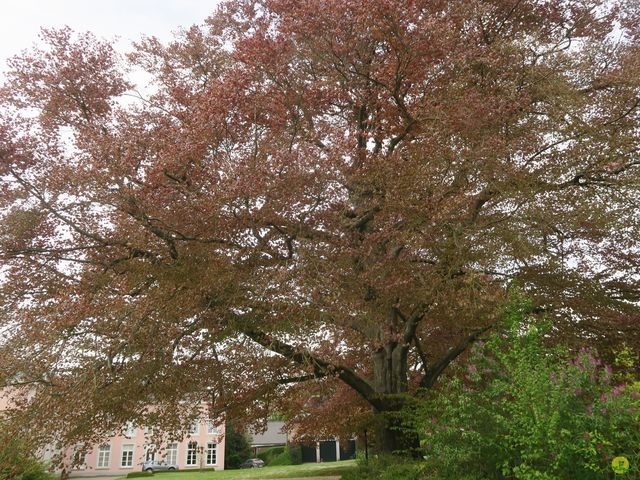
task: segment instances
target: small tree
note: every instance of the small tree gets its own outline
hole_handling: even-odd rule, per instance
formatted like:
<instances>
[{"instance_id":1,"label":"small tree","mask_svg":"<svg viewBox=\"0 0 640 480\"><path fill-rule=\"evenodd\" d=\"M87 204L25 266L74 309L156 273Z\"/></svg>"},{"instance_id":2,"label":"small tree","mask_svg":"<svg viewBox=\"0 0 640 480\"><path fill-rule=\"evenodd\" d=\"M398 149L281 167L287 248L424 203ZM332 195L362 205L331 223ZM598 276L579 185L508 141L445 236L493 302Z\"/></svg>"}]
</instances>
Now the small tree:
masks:
<instances>
[{"instance_id":1,"label":"small tree","mask_svg":"<svg viewBox=\"0 0 640 480\"><path fill-rule=\"evenodd\" d=\"M225 437L225 469L232 469L239 468L240 464L251 456L251 448L246 434L236 428L233 422L228 421Z\"/></svg>"},{"instance_id":2,"label":"small tree","mask_svg":"<svg viewBox=\"0 0 640 480\"><path fill-rule=\"evenodd\" d=\"M53 480L54 476L47 472L46 467L43 463L33 456L24 442L16 438L12 438L4 432L0 432L0 480Z\"/></svg>"}]
</instances>

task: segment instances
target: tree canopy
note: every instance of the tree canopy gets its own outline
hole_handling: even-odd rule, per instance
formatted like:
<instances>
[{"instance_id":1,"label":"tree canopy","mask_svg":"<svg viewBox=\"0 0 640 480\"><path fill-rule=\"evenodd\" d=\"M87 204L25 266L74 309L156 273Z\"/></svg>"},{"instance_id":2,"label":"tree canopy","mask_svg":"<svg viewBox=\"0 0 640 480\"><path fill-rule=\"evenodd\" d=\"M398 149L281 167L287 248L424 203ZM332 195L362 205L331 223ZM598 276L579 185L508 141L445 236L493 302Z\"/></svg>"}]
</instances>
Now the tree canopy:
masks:
<instances>
[{"instance_id":1,"label":"tree canopy","mask_svg":"<svg viewBox=\"0 0 640 480\"><path fill-rule=\"evenodd\" d=\"M348 404L343 420L352 426L371 409L378 414L396 410L420 388L431 388L449 363L495 323L509 285L516 282L553 321L553 336L575 342L639 344L638 307L640 36L638 3L589 0L244 0L225 3L201 25L190 27L165 46L153 37L141 39L126 58L120 58L107 41L67 30L43 30L44 45L13 58L0 97L1 260L0 377L6 384L29 384L32 402L15 416L65 444L94 439L130 419L175 430L188 426L189 408L204 402L237 418L265 418L273 408L293 416L305 409L318 413L298 420L327 424L326 412ZM126 76L131 70L145 72L151 83L139 94ZM378 444L391 451L403 442L387 427Z\"/></svg>"}]
</instances>

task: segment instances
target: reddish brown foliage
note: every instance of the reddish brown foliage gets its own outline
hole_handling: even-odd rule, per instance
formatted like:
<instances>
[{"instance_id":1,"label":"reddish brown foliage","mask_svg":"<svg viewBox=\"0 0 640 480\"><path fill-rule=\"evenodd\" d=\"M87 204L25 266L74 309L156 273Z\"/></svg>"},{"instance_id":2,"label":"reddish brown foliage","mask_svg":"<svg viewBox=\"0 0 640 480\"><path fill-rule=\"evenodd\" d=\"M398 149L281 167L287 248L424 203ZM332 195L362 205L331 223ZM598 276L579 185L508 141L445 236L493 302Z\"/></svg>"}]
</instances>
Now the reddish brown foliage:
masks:
<instances>
[{"instance_id":1,"label":"reddish brown foliage","mask_svg":"<svg viewBox=\"0 0 640 480\"><path fill-rule=\"evenodd\" d=\"M304 385L291 389L291 381L315 377L310 393L326 395L315 411L340 398L359 404L348 422L354 429L367 405L377 412L397 409L418 386L430 387L449 362L496 320L507 286L516 280L556 322L557 337L580 342L638 342L638 105L640 101L638 13L628 2L538 1L245 0L226 3L203 26L191 28L166 47L151 37L138 43L127 61L154 76L155 93L134 103L118 101L128 87L119 61L109 46L87 35L76 37L68 30L43 32L50 49L17 57L3 91L0 127L0 172L2 176L2 327L6 335L0 351L0 377L37 384L37 401L29 412L46 410L39 431L52 432L67 443L91 436L131 418L147 423L157 420L177 429L189 421L172 413L181 400L207 400L237 416L260 417L275 409L304 408ZM149 403L163 407L163 415L147 411Z\"/></svg>"}]
</instances>

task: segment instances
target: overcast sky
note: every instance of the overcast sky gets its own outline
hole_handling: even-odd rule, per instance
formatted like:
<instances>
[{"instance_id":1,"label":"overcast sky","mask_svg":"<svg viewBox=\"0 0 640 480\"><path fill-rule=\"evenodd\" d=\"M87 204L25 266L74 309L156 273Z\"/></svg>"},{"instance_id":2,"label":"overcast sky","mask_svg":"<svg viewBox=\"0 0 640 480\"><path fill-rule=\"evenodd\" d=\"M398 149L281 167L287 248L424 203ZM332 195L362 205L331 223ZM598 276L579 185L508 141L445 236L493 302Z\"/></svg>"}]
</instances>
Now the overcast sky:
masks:
<instances>
[{"instance_id":1,"label":"overcast sky","mask_svg":"<svg viewBox=\"0 0 640 480\"><path fill-rule=\"evenodd\" d=\"M187 27L195 23L201 23L215 8L217 0L27 0L1 0L0 23L0 79L6 68L6 59L31 46L36 40L40 27L60 27L67 25L78 31L91 31L99 37L111 39L116 36L120 36L119 49L126 51L131 42L140 38L141 34L154 35L164 40L171 38L171 32L182 27Z\"/></svg>"}]
</instances>

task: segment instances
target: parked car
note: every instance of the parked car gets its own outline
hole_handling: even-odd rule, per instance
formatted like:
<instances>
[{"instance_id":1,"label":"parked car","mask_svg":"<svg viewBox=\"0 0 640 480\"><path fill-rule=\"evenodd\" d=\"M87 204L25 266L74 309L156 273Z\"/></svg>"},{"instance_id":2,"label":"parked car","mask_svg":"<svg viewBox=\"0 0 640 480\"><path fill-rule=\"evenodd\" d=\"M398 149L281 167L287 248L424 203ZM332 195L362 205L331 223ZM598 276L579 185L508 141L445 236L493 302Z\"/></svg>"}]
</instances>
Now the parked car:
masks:
<instances>
[{"instance_id":1,"label":"parked car","mask_svg":"<svg viewBox=\"0 0 640 480\"><path fill-rule=\"evenodd\" d=\"M261 468L265 466L265 462L263 460L256 458L252 458L254 459L249 459L244 462L240 465L240 468Z\"/></svg>"},{"instance_id":2,"label":"parked car","mask_svg":"<svg viewBox=\"0 0 640 480\"><path fill-rule=\"evenodd\" d=\"M160 461L155 460L151 461L144 462L142 466L142 470L148 472L171 471L178 470L178 464L170 464Z\"/></svg>"}]
</instances>

